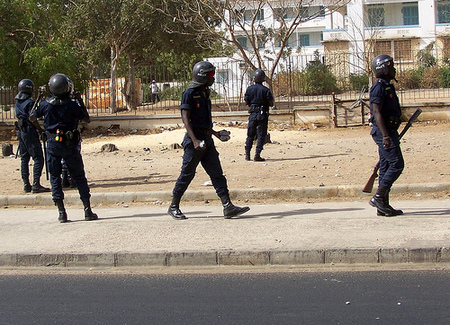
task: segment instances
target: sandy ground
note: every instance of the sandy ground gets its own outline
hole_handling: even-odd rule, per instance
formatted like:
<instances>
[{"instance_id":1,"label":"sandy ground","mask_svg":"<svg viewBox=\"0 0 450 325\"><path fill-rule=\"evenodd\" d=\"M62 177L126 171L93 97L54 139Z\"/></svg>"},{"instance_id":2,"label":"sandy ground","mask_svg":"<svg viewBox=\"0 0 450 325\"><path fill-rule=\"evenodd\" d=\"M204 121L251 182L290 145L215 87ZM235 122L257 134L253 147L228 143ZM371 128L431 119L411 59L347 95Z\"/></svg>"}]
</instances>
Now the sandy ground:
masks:
<instances>
[{"instance_id":1,"label":"sandy ground","mask_svg":"<svg viewBox=\"0 0 450 325\"><path fill-rule=\"evenodd\" d=\"M262 154L267 160L263 162L244 161L245 125L234 127L219 124L215 126L216 131L224 128L231 131L231 139L227 142L215 141L230 188L274 188L346 185L364 185L369 177L378 158L377 149L370 136L368 126L332 129L327 128L305 129L296 127L282 130L279 126L270 125L269 130L272 143L267 144ZM172 144L181 143L185 129L177 129L156 134L138 135L129 135L129 130L120 130L114 135L99 135L89 130L85 132L82 147L82 153L88 180L92 193L171 190L179 174L183 149L170 149ZM405 169L397 184L450 182L450 124L439 122L415 123L402 140L402 148L406 165ZM11 156L0 158L0 176L1 180L0 195L12 195L23 194L20 172L20 160ZM209 178L200 165L197 174L188 190L203 189L208 185ZM112 152L100 152L103 144L113 143L119 150ZM16 151L17 141L14 136L11 141L3 139L0 143L12 143ZM44 173L41 184L49 186ZM439 193L447 197L450 193ZM77 191L68 188L67 192Z\"/></svg>"}]
</instances>

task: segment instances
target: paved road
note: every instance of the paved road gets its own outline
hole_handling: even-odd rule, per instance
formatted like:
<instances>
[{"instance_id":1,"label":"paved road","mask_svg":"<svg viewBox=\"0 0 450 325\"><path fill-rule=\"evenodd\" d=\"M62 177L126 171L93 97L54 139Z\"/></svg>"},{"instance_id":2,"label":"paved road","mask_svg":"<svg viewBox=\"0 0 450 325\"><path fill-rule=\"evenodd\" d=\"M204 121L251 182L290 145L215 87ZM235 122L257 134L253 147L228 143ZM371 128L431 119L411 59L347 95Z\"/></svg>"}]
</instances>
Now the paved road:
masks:
<instances>
[{"instance_id":1,"label":"paved road","mask_svg":"<svg viewBox=\"0 0 450 325\"><path fill-rule=\"evenodd\" d=\"M366 263L450 262L450 199L436 200L395 202L395 206L404 210L405 215L393 218L377 217L374 209L365 202L344 202L252 205L250 212L238 219L224 220L220 206L208 204L196 206L191 205L182 207L189 219L184 221L174 221L166 214L167 206L137 206L106 208L95 208L101 220L85 223L81 208L68 208L68 215L72 222L65 224L58 224L56 209L7 208L2 210L0 220L0 266L41 265L75 266L200 265L254 265L277 264Z\"/></svg>"},{"instance_id":2,"label":"paved road","mask_svg":"<svg viewBox=\"0 0 450 325\"><path fill-rule=\"evenodd\" d=\"M71 274L52 274L26 275L20 274L0 275L0 324L411 324L450 324L450 276L448 271L403 271L385 272L318 272L195 274Z\"/></svg>"}]
</instances>

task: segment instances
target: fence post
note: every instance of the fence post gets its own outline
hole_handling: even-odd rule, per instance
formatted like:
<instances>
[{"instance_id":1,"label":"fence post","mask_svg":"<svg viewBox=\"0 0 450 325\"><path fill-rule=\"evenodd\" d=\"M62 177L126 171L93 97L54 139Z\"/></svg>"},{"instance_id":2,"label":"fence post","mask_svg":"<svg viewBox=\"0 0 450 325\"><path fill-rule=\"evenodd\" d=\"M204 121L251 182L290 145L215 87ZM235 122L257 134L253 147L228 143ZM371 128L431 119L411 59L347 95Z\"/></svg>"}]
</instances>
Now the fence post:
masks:
<instances>
[{"instance_id":1,"label":"fence post","mask_svg":"<svg viewBox=\"0 0 450 325\"><path fill-rule=\"evenodd\" d=\"M333 126L335 127L339 126L337 124L337 108L336 103L335 92L332 92L332 104L333 108L332 112L332 118Z\"/></svg>"}]
</instances>

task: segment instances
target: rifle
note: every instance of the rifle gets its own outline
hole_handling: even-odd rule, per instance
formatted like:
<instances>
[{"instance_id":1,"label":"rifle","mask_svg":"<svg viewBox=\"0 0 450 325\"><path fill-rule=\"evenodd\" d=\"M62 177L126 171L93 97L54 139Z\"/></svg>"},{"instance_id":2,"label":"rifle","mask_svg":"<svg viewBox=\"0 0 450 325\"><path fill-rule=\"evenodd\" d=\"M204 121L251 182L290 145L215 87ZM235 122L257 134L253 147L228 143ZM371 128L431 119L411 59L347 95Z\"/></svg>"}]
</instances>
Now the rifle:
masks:
<instances>
[{"instance_id":1,"label":"rifle","mask_svg":"<svg viewBox=\"0 0 450 325\"><path fill-rule=\"evenodd\" d=\"M46 179L49 180L49 174L47 161L46 138L45 131L43 131L40 127L39 129L41 132L41 138L43 146L44 159L44 163L46 174ZM43 99L44 98L46 89L44 85L39 87L38 95L30 112L30 115L34 113L34 112L37 108L39 104ZM36 123L38 123L37 120Z\"/></svg>"},{"instance_id":2,"label":"rifle","mask_svg":"<svg viewBox=\"0 0 450 325\"><path fill-rule=\"evenodd\" d=\"M47 157L46 138L45 132L43 132L41 137L43 145L44 159L44 163L46 175L46 179L49 180L49 173L48 168Z\"/></svg>"},{"instance_id":3,"label":"rifle","mask_svg":"<svg viewBox=\"0 0 450 325\"><path fill-rule=\"evenodd\" d=\"M371 193L372 191L375 179L378 177L378 171L380 166L380 162L378 161L374 168L372 173L362 191L366 193ZM419 107L410 118L405 126L399 135L399 141L412 125L412 124L418 117L422 112L422 111Z\"/></svg>"}]
</instances>

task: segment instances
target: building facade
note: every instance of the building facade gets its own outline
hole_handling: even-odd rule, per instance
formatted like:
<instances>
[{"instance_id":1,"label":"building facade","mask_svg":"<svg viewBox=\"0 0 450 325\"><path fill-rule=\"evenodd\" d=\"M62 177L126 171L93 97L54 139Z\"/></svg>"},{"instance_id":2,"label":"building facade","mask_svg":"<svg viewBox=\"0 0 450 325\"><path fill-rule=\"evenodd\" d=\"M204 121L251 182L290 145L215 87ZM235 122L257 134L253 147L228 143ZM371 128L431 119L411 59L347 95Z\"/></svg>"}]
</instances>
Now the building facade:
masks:
<instances>
[{"instance_id":1,"label":"building facade","mask_svg":"<svg viewBox=\"0 0 450 325\"><path fill-rule=\"evenodd\" d=\"M303 1L302 14L311 18L298 25L287 42L289 53L279 62L276 70L281 71L291 68L302 69L319 54L321 60L331 66L335 75L340 76L369 73L371 60L377 55L383 53L389 54L405 66L413 66L421 58L416 55L419 51L431 46L432 53L438 63L450 58L450 0L420 0L412 1L390 0L358 0L338 1L324 0L322 1ZM260 33L262 29L276 31L280 24L280 16L288 24L295 14L296 10L289 10L289 1L247 1L253 5L242 6L242 20L248 23L249 29L257 23L258 29L242 31L240 35L236 28L234 35L242 48L246 50L251 58L255 47L250 45L251 33ZM209 59L217 68L217 73L215 89L221 96L239 96L250 82L250 72L246 68L241 57L237 54L231 57ZM261 57L267 60L266 67L270 68L279 44L275 36L271 38L261 37L258 43L258 50ZM299 2L291 2L292 6L297 6ZM242 84L238 85L235 80L241 80Z\"/></svg>"}]
</instances>

